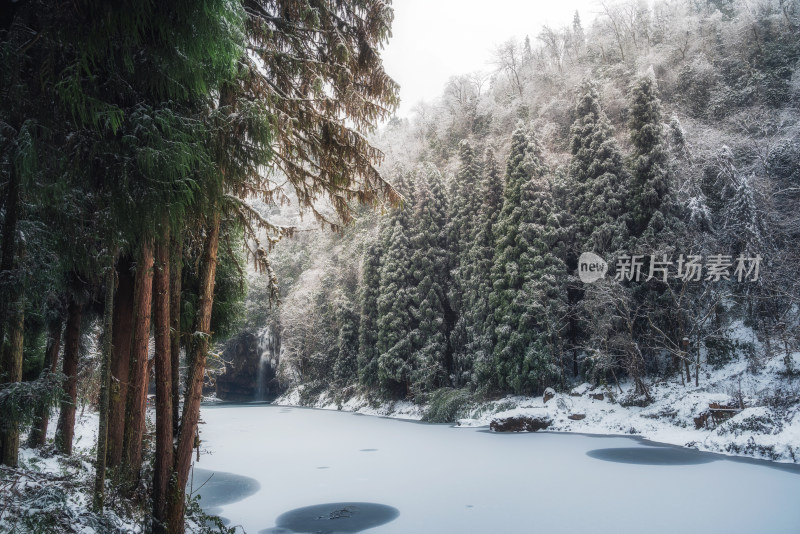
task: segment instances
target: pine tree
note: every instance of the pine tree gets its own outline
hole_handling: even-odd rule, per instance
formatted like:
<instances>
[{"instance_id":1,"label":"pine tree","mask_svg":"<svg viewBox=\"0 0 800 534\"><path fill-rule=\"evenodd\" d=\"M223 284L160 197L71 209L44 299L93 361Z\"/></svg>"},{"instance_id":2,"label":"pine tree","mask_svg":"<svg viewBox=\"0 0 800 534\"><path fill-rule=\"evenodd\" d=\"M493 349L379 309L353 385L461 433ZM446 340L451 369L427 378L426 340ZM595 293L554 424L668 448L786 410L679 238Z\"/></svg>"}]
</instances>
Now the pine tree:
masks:
<instances>
[{"instance_id":1,"label":"pine tree","mask_svg":"<svg viewBox=\"0 0 800 534\"><path fill-rule=\"evenodd\" d=\"M379 354L377 346L378 299L380 292L380 276L382 253L381 243L377 241L369 244L362 260L362 280L360 286L360 315L358 345L358 357L357 362L359 382L364 386L370 389L376 388L378 384L378 358Z\"/></svg>"},{"instance_id":2,"label":"pine tree","mask_svg":"<svg viewBox=\"0 0 800 534\"><path fill-rule=\"evenodd\" d=\"M368 336L375 340L374 346L360 345L361 358L359 371L362 382L369 387L377 386L381 393L396 397L406 396L410 389L410 366L407 362L411 349L410 341L407 337L411 327L412 284L411 280L409 243L408 236L411 230L414 201L414 183L409 172L396 168L394 186L404 199L403 204L392 209L388 216L383 220L374 253L379 256L379 265L370 266L378 269L373 280L376 285L374 295L375 313L361 328L360 336ZM399 291L400 300L396 303L394 291ZM374 264L378 257L373 256L371 260ZM402 342L401 347L393 348L396 344ZM368 302L363 300L362 307ZM374 330L369 328L371 322Z\"/></svg>"},{"instance_id":3,"label":"pine tree","mask_svg":"<svg viewBox=\"0 0 800 534\"><path fill-rule=\"evenodd\" d=\"M460 166L453 182L453 192L451 196L448 225L448 237L452 262L452 282L448 297L455 315L457 319L450 335L450 341L454 361L463 361L467 357L465 353L468 337L466 316L469 312L464 303L464 298L474 274L474 265L469 256L478 228L481 200L479 192L480 183L480 165L469 142L463 139L459 146ZM461 379L455 376L456 383Z\"/></svg>"},{"instance_id":4,"label":"pine tree","mask_svg":"<svg viewBox=\"0 0 800 534\"><path fill-rule=\"evenodd\" d=\"M333 377L341 390L358 380L359 316L352 302L344 295L339 295L335 302L335 322L338 329L336 340L336 358L333 369Z\"/></svg>"},{"instance_id":5,"label":"pine tree","mask_svg":"<svg viewBox=\"0 0 800 534\"><path fill-rule=\"evenodd\" d=\"M413 294L415 327L410 334L414 345L412 381L415 392L427 392L445 384L446 374L452 369L451 354L448 344L448 338L452 325L450 321L450 305L447 298L450 259L446 229L446 200L440 174L434 167L429 166L423 170L416 194L413 234L410 243L412 251L411 262L413 277Z\"/></svg>"},{"instance_id":6,"label":"pine tree","mask_svg":"<svg viewBox=\"0 0 800 534\"><path fill-rule=\"evenodd\" d=\"M663 229L669 201L668 153L663 131L661 105L656 93L657 89L654 75L651 70L647 75L640 77L632 89L630 96L631 103L629 124L634 151L632 155L632 193L630 202L631 232L633 236L641 236L651 226L649 233L653 234Z\"/></svg>"},{"instance_id":7,"label":"pine tree","mask_svg":"<svg viewBox=\"0 0 800 534\"><path fill-rule=\"evenodd\" d=\"M462 298L463 306L455 330L464 331L465 349L454 353L456 385L469 382L476 384L484 381L473 374L473 367L477 365L479 374L487 373L494 344L494 325L489 300L492 289L492 281L491 276L495 250L496 238L495 227L503 202L503 186L502 177L495 158L493 149L489 147L486 151L483 165L484 173L481 192L482 203L476 223L476 234L471 246L466 254L466 263L471 269L471 275L464 285Z\"/></svg>"},{"instance_id":8,"label":"pine tree","mask_svg":"<svg viewBox=\"0 0 800 534\"><path fill-rule=\"evenodd\" d=\"M459 143L459 167L454 179L447 225L448 229L447 233L452 253L456 258L461 257L469 249L476 230L477 217L481 208L481 198L479 194L481 167L479 162L469 141L464 140Z\"/></svg>"},{"instance_id":9,"label":"pine tree","mask_svg":"<svg viewBox=\"0 0 800 534\"><path fill-rule=\"evenodd\" d=\"M577 57L581 51L585 46L585 34L578 11L576 10L573 17L572 27L571 42L574 50L573 54Z\"/></svg>"},{"instance_id":10,"label":"pine tree","mask_svg":"<svg viewBox=\"0 0 800 534\"><path fill-rule=\"evenodd\" d=\"M537 392L560 383L564 368L562 337L566 328L568 307L567 290L568 271L565 261L567 255L566 244L565 214L560 212L552 194L550 180L546 176L539 179L534 178L525 185L522 194L522 207L526 216L521 228L522 240L529 246L520 259L520 269L524 281L519 296L524 300L520 303L524 310L519 324L521 329L532 333L518 378L521 382L519 387L525 387Z\"/></svg>"},{"instance_id":11,"label":"pine tree","mask_svg":"<svg viewBox=\"0 0 800 534\"><path fill-rule=\"evenodd\" d=\"M503 206L496 225L497 237L492 277L494 287L489 299L494 315L496 342L494 348L493 368L495 388L516 393L534 393L550 381L548 377L550 360L538 339L543 328L530 313L531 296L525 292L535 288L539 268L549 267L548 261L540 265L532 254L533 240L538 237L536 224L546 218L546 206L540 206L536 194L548 171L542 159L542 150L537 140L526 132L524 128L518 127L514 133L506 173L506 183ZM537 288L537 297L546 292L541 288ZM531 219L531 215L539 215L539 220ZM537 212L529 212L535 208Z\"/></svg>"},{"instance_id":12,"label":"pine tree","mask_svg":"<svg viewBox=\"0 0 800 534\"><path fill-rule=\"evenodd\" d=\"M626 222L629 203L627 199L629 179L623 163L622 155L613 136L613 129L600 104L597 84L588 80L581 85L579 98L575 109L576 119L571 128L571 159L568 179L572 197L570 205L572 217L571 231L573 242L570 265L574 268L575 261L582 252L593 251L601 256L606 252L622 250L627 245L628 235Z\"/></svg>"},{"instance_id":13,"label":"pine tree","mask_svg":"<svg viewBox=\"0 0 800 534\"><path fill-rule=\"evenodd\" d=\"M385 393L398 398L405 397L410 392L411 382L411 365L410 358L413 351L413 344L409 335L414 325L411 309L414 301L413 279L410 267L410 258L409 241L401 220L396 220L394 224L380 270L380 287L377 303L378 314L377 325L378 377L381 388Z\"/></svg>"}]
</instances>

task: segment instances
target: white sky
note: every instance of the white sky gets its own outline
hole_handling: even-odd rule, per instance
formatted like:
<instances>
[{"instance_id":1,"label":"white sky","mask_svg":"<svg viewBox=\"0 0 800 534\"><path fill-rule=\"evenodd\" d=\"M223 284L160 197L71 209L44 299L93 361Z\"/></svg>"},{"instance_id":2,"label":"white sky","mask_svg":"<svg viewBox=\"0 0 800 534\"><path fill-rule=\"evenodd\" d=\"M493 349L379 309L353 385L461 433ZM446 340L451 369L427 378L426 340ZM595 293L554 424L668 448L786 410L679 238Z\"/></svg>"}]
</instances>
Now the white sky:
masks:
<instances>
[{"instance_id":1,"label":"white sky","mask_svg":"<svg viewBox=\"0 0 800 534\"><path fill-rule=\"evenodd\" d=\"M495 48L513 36L522 40L528 34L534 46L542 25L547 24L556 27L571 24L574 12L579 11L583 28L588 28L600 8L594 0L393 0L394 11L393 36L381 54L387 73L400 84L401 103L397 113L400 117L408 117L415 104L421 100L431 101L440 96L448 79L452 76L481 70L490 72L494 68L490 62Z\"/></svg>"}]
</instances>

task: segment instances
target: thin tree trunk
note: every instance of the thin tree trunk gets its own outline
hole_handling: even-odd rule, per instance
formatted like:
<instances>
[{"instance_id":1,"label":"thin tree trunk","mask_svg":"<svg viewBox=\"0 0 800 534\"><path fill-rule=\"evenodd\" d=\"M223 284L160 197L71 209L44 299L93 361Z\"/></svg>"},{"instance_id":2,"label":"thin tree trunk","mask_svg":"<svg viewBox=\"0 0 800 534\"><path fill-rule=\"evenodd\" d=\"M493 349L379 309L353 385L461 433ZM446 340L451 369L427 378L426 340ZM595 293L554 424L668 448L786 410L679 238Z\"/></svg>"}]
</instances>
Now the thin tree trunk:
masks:
<instances>
[{"instance_id":1,"label":"thin tree trunk","mask_svg":"<svg viewBox=\"0 0 800 534\"><path fill-rule=\"evenodd\" d=\"M104 498L109 410L113 329L113 316L115 284L115 269L113 260L109 267L109 271L106 276L106 291L104 307L104 332L100 375L101 375L99 406L99 420L96 459L96 471L93 501L93 509L97 512L102 511L104 504Z\"/></svg>"},{"instance_id":2,"label":"thin tree trunk","mask_svg":"<svg viewBox=\"0 0 800 534\"><path fill-rule=\"evenodd\" d=\"M122 258L118 264L118 281L114 301L112 333L112 345L111 380L109 406L108 437L107 448L107 466L112 467L118 467L122 459L125 426L126 404L128 393L131 362L131 350L133 334L134 278L131 272L131 262L129 258Z\"/></svg>"},{"instance_id":3,"label":"thin tree trunk","mask_svg":"<svg viewBox=\"0 0 800 534\"><path fill-rule=\"evenodd\" d=\"M181 338L180 320L181 312L182 271L183 265L182 257L183 251L183 245L181 235L172 235L172 248L170 272L170 318L171 352L172 401L173 435L177 435L179 427L180 380L180 360Z\"/></svg>"},{"instance_id":4,"label":"thin tree trunk","mask_svg":"<svg viewBox=\"0 0 800 534\"><path fill-rule=\"evenodd\" d=\"M213 301L220 228L220 212L215 210L208 232L205 249L202 257L199 302L197 313L197 333L193 337L189 360L190 364L182 416L175 457L174 476L169 496L167 513L168 531L172 534L182 534L184 530L185 500L185 489L192 461L192 449L195 442L207 353L209 346L211 315Z\"/></svg>"},{"instance_id":5,"label":"thin tree trunk","mask_svg":"<svg viewBox=\"0 0 800 534\"><path fill-rule=\"evenodd\" d=\"M142 444L145 425L146 403L148 381L148 350L150 330L153 268L153 247L152 240L146 240L142 246L136 273L134 293L135 311L134 335L131 362L130 385L128 392L123 452L123 457L133 481L137 481L142 463Z\"/></svg>"},{"instance_id":6,"label":"thin tree trunk","mask_svg":"<svg viewBox=\"0 0 800 534\"><path fill-rule=\"evenodd\" d=\"M67 321L65 331L65 342L62 372L66 376L64 390L66 397L61 403L55 441L57 450L63 454L70 455L72 451L72 444L74 432L76 404L77 400L77 373L80 343L82 312L82 306L70 299L67 312Z\"/></svg>"},{"instance_id":7,"label":"thin tree trunk","mask_svg":"<svg viewBox=\"0 0 800 534\"><path fill-rule=\"evenodd\" d=\"M20 382L22 377L24 310L21 297L16 304L16 308L10 317L8 332L8 343L4 350L3 357L4 362L2 367L7 375L6 382L11 383ZM2 452L0 456L0 463L13 467L17 467L19 454L19 426L17 422L11 421L3 423L3 428L0 432L0 441Z\"/></svg>"},{"instance_id":8,"label":"thin tree trunk","mask_svg":"<svg viewBox=\"0 0 800 534\"><path fill-rule=\"evenodd\" d=\"M700 351L696 350L695 374L695 386L699 388L699 379L700 357Z\"/></svg>"},{"instance_id":9,"label":"thin tree trunk","mask_svg":"<svg viewBox=\"0 0 800 534\"><path fill-rule=\"evenodd\" d=\"M43 370L43 376L49 373L55 373L57 369L58 358L61 342L62 318L48 324L48 335ZM36 448L44 446L46 442L46 438L49 422L50 406L41 406L37 411L33 425L29 435L28 443L28 447L32 448Z\"/></svg>"},{"instance_id":10,"label":"thin tree trunk","mask_svg":"<svg viewBox=\"0 0 800 534\"><path fill-rule=\"evenodd\" d=\"M14 292L13 277L11 273L14 267L16 243L16 233L19 210L20 179L13 163L10 167L10 175L5 202L5 215L2 230L2 247L0 247L0 348L4 339L8 306L13 300L11 296Z\"/></svg>"},{"instance_id":11,"label":"thin tree trunk","mask_svg":"<svg viewBox=\"0 0 800 534\"><path fill-rule=\"evenodd\" d=\"M171 472L173 467L172 369L170 325L170 254L169 231L167 226L164 234L155 249L155 264L153 285L154 297L155 372L156 394L156 443L153 482L153 532L157 534L167 534L166 523L167 499Z\"/></svg>"}]
</instances>

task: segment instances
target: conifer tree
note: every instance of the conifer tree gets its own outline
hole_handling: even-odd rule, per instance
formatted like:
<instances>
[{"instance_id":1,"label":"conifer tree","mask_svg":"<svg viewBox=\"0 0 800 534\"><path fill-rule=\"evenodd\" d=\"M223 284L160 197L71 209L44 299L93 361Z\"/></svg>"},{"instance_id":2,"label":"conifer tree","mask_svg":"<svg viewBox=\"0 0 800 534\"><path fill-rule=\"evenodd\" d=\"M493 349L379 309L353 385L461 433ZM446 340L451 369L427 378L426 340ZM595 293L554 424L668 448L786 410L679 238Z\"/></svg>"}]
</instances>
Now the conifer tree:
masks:
<instances>
[{"instance_id":1,"label":"conifer tree","mask_svg":"<svg viewBox=\"0 0 800 534\"><path fill-rule=\"evenodd\" d=\"M477 216L481 208L480 183L481 170L479 161L469 141L464 140L459 143L459 167L454 179L453 190L448 217L448 237L452 254L457 258L463 256L469 249L476 230Z\"/></svg>"},{"instance_id":2,"label":"conifer tree","mask_svg":"<svg viewBox=\"0 0 800 534\"><path fill-rule=\"evenodd\" d=\"M446 231L446 200L440 174L432 165L424 169L416 193L413 234L410 243L412 251L411 262L415 328L410 332L414 347L412 380L415 392L427 392L445 383L446 375L452 367L451 354L448 344L448 335L452 327L450 305L447 299L447 291L449 284L449 274L450 256Z\"/></svg>"},{"instance_id":3,"label":"conifer tree","mask_svg":"<svg viewBox=\"0 0 800 534\"><path fill-rule=\"evenodd\" d=\"M374 253L380 257L377 278L372 280L378 284L374 294L376 314L361 328L361 335L374 337L375 342L371 350L369 345L362 345L363 350L360 370L363 384L370 386L377 385L382 392L394 396L404 397L410 389L410 368L405 364L411 354L401 352L411 350L410 339L406 339L411 327L412 292L410 265L411 252L408 247L408 236L411 231L414 196L414 183L410 174L402 169L396 169L394 187L404 198L402 205L395 207L383 221ZM401 290L400 301L395 303L393 290ZM374 333L369 333L368 324L374 322ZM392 348L401 341L406 344L396 349ZM405 244L400 246L397 240ZM379 258L373 256L373 262Z\"/></svg>"},{"instance_id":4,"label":"conifer tree","mask_svg":"<svg viewBox=\"0 0 800 534\"><path fill-rule=\"evenodd\" d=\"M414 348L410 335L414 325L411 309L414 303L413 277L411 271L409 240L401 220L395 220L380 270L380 288L377 303L378 314L377 325L378 374L380 388L389 395L401 398L409 394L411 385L411 365L410 358Z\"/></svg>"},{"instance_id":5,"label":"conifer tree","mask_svg":"<svg viewBox=\"0 0 800 534\"><path fill-rule=\"evenodd\" d=\"M466 254L466 264L470 266L471 275L463 286L462 309L455 329L463 332L465 343L464 350L454 352L454 361L456 384L484 381L473 375L473 366L478 365L482 372L486 372L493 348L493 318L488 300L492 290L491 274L495 250L496 236L494 227L502 207L503 199L503 181L492 148L487 148L483 166L484 173L481 188L482 204L480 208L475 226L476 231L472 244Z\"/></svg>"},{"instance_id":6,"label":"conifer tree","mask_svg":"<svg viewBox=\"0 0 800 534\"><path fill-rule=\"evenodd\" d=\"M630 202L631 234L638 237L643 234L649 225L653 225L649 233L655 233L663 229L665 215L664 211L668 208L669 182L667 163L668 150L663 131L661 104L656 93L657 89L654 74L651 72L639 78L631 90L630 97L631 103L629 124L634 151L632 155L632 193Z\"/></svg>"},{"instance_id":7,"label":"conifer tree","mask_svg":"<svg viewBox=\"0 0 800 534\"><path fill-rule=\"evenodd\" d=\"M362 260L362 278L360 286L360 315L358 339L358 377L361 384L368 388L376 388L378 384L378 358L379 354L377 345L378 300L380 292L381 244L378 240L369 244Z\"/></svg>"},{"instance_id":8,"label":"conifer tree","mask_svg":"<svg viewBox=\"0 0 800 534\"><path fill-rule=\"evenodd\" d=\"M359 317L353 304L346 296L340 294L335 304L335 322L338 329L336 341L336 358L333 369L334 379L341 389L358 380L358 369L357 365L359 336Z\"/></svg>"},{"instance_id":9,"label":"conifer tree","mask_svg":"<svg viewBox=\"0 0 800 534\"><path fill-rule=\"evenodd\" d=\"M755 195L749 177L737 173L735 186L732 196L727 204L725 209L723 225L724 239L729 246L730 253L735 257L741 254L753 256L764 249L765 232L761 214L757 207Z\"/></svg>"},{"instance_id":10,"label":"conifer tree","mask_svg":"<svg viewBox=\"0 0 800 534\"><path fill-rule=\"evenodd\" d=\"M448 221L448 236L452 261L452 282L448 297L455 315L457 319L450 335L450 343L452 348L454 361L464 361L468 335L466 317L469 312L464 305L464 297L474 272L474 266L468 257L478 228L478 222L481 205L480 186L480 165L469 142L464 139L459 146L459 155L460 165L453 182L453 193L451 197Z\"/></svg>"},{"instance_id":11,"label":"conifer tree","mask_svg":"<svg viewBox=\"0 0 800 534\"><path fill-rule=\"evenodd\" d=\"M582 252L594 251L602 256L605 252L618 251L626 247L628 239L626 222L628 205L627 195L629 179L623 163L622 155L613 136L613 129L600 104L597 86L593 81L585 81L580 88L580 94L575 110L576 118L570 130L571 140L570 148L572 157L569 168L569 185L572 197L570 205L573 246L571 252L573 256L570 267Z\"/></svg>"},{"instance_id":12,"label":"conifer tree","mask_svg":"<svg viewBox=\"0 0 800 534\"><path fill-rule=\"evenodd\" d=\"M565 214L560 212L552 194L550 180L546 176L539 179L535 178L525 184L522 194L522 207L526 217L521 227L521 235L524 242L528 244L528 249L522 253L520 260L520 270L524 281L519 295L523 299L522 306L524 311L520 320L520 328L532 333L520 374L520 381L527 375L528 387L538 392L546 387L557 385L564 370L562 337L567 325L568 304L567 300L566 231L564 227Z\"/></svg>"},{"instance_id":13,"label":"conifer tree","mask_svg":"<svg viewBox=\"0 0 800 534\"><path fill-rule=\"evenodd\" d=\"M548 380L543 374L549 363L549 355L544 354L544 350L535 345L541 326L536 324L528 311L531 305L530 296L525 293L525 284L538 275L532 270L538 266L531 254L532 241L535 237L529 210L538 208L540 219L544 217L544 210L536 204L533 194L537 190L529 183L533 180L543 181L548 171L542 159L542 151L538 141L521 126L513 133L511 150L506 171L506 184L502 209L496 224L497 238L492 272L493 290L490 296L490 303L494 315L496 340L493 353L493 370L495 386L502 391L512 391L519 394L537 392Z\"/></svg>"}]
</instances>

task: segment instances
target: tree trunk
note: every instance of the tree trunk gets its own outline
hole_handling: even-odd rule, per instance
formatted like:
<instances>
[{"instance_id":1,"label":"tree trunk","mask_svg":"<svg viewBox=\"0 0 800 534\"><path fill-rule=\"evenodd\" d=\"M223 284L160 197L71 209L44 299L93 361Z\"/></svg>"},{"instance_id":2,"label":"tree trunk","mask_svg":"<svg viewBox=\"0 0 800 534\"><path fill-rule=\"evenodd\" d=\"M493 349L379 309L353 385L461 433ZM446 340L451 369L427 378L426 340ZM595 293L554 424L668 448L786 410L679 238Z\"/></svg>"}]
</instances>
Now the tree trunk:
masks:
<instances>
[{"instance_id":1,"label":"tree trunk","mask_svg":"<svg viewBox=\"0 0 800 534\"><path fill-rule=\"evenodd\" d=\"M107 447L111 374L112 343L113 335L113 316L115 284L115 266L112 260L106 278L106 290L103 323L104 332L100 375L99 418L96 458L96 471L93 502L93 508L95 512L101 512L104 504L104 493Z\"/></svg>"},{"instance_id":2,"label":"tree trunk","mask_svg":"<svg viewBox=\"0 0 800 534\"><path fill-rule=\"evenodd\" d=\"M10 383L16 383L21 381L22 375L24 316L24 311L22 299L17 300L14 312L9 316L8 343L3 352L3 369L7 375L5 382ZM13 420L3 423L0 433L0 463L13 467L17 467L19 452L19 424Z\"/></svg>"},{"instance_id":3,"label":"tree trunk","mask_svg":"<svg viewBox=\"0 0 800 534\"><path fill-rule=\"evenodd\" d=\"M130 258L122 258L118 264L118 282L114 302L112 332L112 345L111 380L109 406L108 435L107 448L107 463L109 467L118 467L122 459L125 425L126 403L129 386L129 378L131 362L131 350L133 334L134 280L131 270L131 263Z\"/></svg>"},{"instance_id":4,"label":"tree trunk","mask_svg":"<svg viewBox=\"0 0 800 534\"><path fill-rule=\"evenodd\" d=\"M170 478L173 466L173 449L172 368L170 322L170 254L169 231L167 228L155 249L155 264L153 285L154 293L155 376L156 392L156 443L153 482L153 533L158 534L167 534L166 523L167 500Z\"/></svg>"},{"instance_id":5,"label":"tree trunk","mask_svg":"<svg viewBox=\"0 0 800 534\"><path fill-rule=\"evenodd\" d=\"M695 386L699 388L699 379L700 357L700 351L696 349L695 374Z\"/></svg>"},{"instance_id":6,"label":"tree trunk","mask_svg":"<svg viewBox=\"0 0 800 534\"><path fill-rule=\"evenodd\" d=\"M170 310L171 356L172 400L173 436L177 435L179 427L180 381L180 364L181 332L180 323L181 309L182 273L183 263L182 259L183 251L183 245L181 235L173 235L170 274Z\"/></svg>"},{"instance_id":7,"label":"tree trunk","mask_svg":"<svg viewBox=\"0 0 800 534\"><path fill-rule=\"evenodd\" d=\"M48 324L48 335L43 368L43 375L56 372L61 341L62 318ZM37 411L34 419L34 423L30 432L28 442L28 447L33 448L37 448L45 445L47 432L49 423L50 406L41 406Z\"/></svg>"},{"instance_id":8,"label":"tree trunk","mask_svg":"<svg viewBox=\"0 0 800 534\"><path fill-rule=\"evenodd\" d=\"M57 450L63 454L70 455L72 451L72 442L74 433L75 417L77 398L77 373L81 331L82 306L70 299L67 312L67 321L65 331L65 344L62 371L66 377L64 388L66 398L61 402L60 411L55 441Z\"/></svg>"},{"instance_id":9,"label":"tree trunk","mask_svg":"<svg viewBox=\"0 0 800 534\"><path fill-rule=\"evenodd\" d=\"M15 293L14 277L11 275L14 267L16 243L16 233L19 208L20 181L18 173L12 163L10 167L10 179L8 184L5 205L5 215L2 230L2 245L0 249L0 348L4 339L8 306L14 299L10 297Z\"/></svg>"},{"instance_id":10,"label":"tree trunk","mask_svg":"<svg viewBox=\"0 0 800 534\"><path fill-rule=\"evenodd\" d=\"M134 291L135 312L134 333L131 362L130 383L127 400L126 423L124 436L123 457L133 481L137 481L142 463L142 444L145 427L146 401L148 382L148 350L150 330L153 268L153 240L146 240L142 245L139 261L137 266Z\"/></svg>"},{"instance_id":11,"label":"tree trunk","mask_svg":"<svg viewBox=\"0 0 800 534\"><path fill-rule=\"evenodd\" d=\"M195 442L207 353L209 346L211 314L213 304L220 226L220 212L215 210L208 231L206 245L201 262L200 295L196 321L198 333L193 336L189 359L190 364L182 416L175 457L174 475L168 502L167 517L168 531L172 534L182 534L184 530L185 498L185 489L192 461L192 449Z\"/></svg>"}]
</instances>

